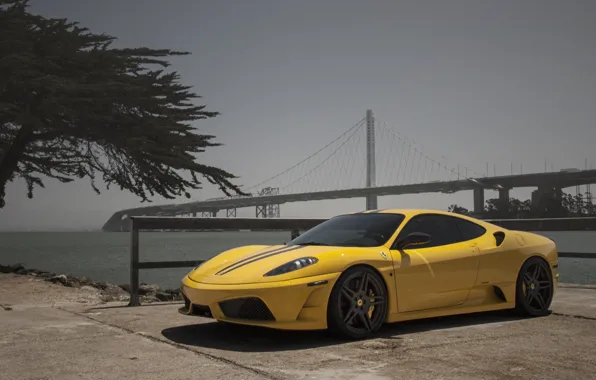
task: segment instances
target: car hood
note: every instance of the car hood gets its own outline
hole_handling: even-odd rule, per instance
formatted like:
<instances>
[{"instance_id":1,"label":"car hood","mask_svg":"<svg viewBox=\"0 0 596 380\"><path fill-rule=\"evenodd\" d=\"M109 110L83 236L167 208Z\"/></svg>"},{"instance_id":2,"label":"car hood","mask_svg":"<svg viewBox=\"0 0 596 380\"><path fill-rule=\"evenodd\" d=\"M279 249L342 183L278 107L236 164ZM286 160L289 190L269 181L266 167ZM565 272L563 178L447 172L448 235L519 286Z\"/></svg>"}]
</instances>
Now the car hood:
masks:
<instances>
[{"instance_id":1,"label":"car hood","mask_svg":"<svg viewBox=\"0 0 596 380\"><path fill-rule=\"evenodd\" d=\"M261 245L241 247L226 251L208 260L189 274L189 278L194 281L207 284L240 284L273 282L317 275L331 272L334 264L339 263L342 253L348 249L352 252L355 248L338 247L282 245L266 246ZM301 269L282 275L263 277L266 273L284 264L305 257L316 257L319 262Z\"/></svg>"}]
</instances>

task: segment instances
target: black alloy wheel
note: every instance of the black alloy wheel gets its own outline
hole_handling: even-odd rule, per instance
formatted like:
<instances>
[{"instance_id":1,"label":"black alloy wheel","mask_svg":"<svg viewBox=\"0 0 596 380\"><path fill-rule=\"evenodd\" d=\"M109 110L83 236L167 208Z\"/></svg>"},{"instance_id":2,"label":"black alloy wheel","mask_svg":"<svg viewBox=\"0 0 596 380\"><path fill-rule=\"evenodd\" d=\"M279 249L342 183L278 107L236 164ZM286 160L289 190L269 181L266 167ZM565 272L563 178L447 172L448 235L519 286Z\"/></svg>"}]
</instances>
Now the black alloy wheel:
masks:
<instances>
[{"instance_id":1,"label":"black alloy wheel","mask_svg":"<svg viewBox=\"0 0 596 380\"><path fill-rule=\"evenodd\" d=\"M360 339L369 337L381 327L386 319L388 298L386 288L383 280L376 271L368 267L352 267L342 274L335 285L331 294L328 306L328 327L331 332L343 338Z\"/></svg>"},{"instance_id":2,"label":"black alloy wheel","mask_svg":"<svg viewBox=\"0 0 596 380\"><path fill-rule=\"evenodd\" d=\"M532 257L526 261L522 267L518 276L516 288L516 311L522 315L531 316L543 316L549 314L549 309L553 299L554 287L551 269L546 261L538 257Z\"/></svg>"}]
</instances>

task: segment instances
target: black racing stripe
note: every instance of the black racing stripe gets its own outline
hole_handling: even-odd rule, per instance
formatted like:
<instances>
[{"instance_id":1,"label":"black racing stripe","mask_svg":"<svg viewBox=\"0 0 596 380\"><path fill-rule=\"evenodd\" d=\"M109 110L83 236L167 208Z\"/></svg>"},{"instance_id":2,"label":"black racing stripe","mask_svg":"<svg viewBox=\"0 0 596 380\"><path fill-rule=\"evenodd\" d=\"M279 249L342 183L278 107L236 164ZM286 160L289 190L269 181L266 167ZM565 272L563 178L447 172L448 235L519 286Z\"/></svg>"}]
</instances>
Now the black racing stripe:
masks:
<instances>
[{"instance_id":1,"label":"black racing stripe","mask_svg":"<svg viewBox=\"0 0 596 380\"><path fill-rule=\"evenodd\" d=\"M217 272L216 275L222 272L251 259L270 253L290 248L288 246L284 246L282 247L273 249L265 248L265 250L261 250L256 254L233 263Z\"/></svg>"},{"instance_id":2,"label":"black racing stripe","mask_svg":"<svg viewBox=\"0 0 596 380\"><path fill-rule=\"evenodd\" d=\"M222 275L226 274L243 266L271 257L281 254L285 253L299 249L305 248L305 246L299 246L299 245L291 248L287 250L279 252L274 252L269 254L265 256L257 257L240 265L228 270L221 273L221 275Z\"/></svg>"},{"instance_id":3,"label":"black racing stripe","mask_svg":"<svg viewBox=\"0 0 596 380\"><path fill-rule=\"evenodd\" d=\"M279 251L287 249L291 247L285 246L284 247L278 248L272 250L268 250L246 258L232 264L222 269L216 273L216 275L220 274L220 273L240 264L252 259L260 257L260 256Z\"/></svg>"}]
</instances>

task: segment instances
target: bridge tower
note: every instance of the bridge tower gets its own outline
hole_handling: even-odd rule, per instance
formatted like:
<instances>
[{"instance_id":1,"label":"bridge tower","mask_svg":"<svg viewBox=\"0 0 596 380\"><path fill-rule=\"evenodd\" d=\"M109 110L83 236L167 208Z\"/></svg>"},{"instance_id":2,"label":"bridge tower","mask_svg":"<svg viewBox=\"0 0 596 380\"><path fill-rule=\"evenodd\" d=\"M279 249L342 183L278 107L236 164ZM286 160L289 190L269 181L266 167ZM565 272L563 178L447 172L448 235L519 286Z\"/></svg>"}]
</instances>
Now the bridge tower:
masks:
<instances>
[{"instance_id":1,"label":"bridge tower","mask_svg":"<svg viewBox=\"0 0 596 380\"><path fill-rule=\"evenodd\" d=\"M265 204L256 206L256 218L280 218L280 204ZM267 187L258 192L259 196L279 195L279 188Z\"/></svg>"},{"instance_id":2,"label":"bridge tower","mask_svg":"<svg viewBox=\"0 0 596 380\"><path fill-rule=\"evenodd\" d=\"M374 117L372 110L368 109L366 112L366 138L367 146L366 153L367 151L366 162L366 187L371 188L376 186L375 139ZM373 210L378 208L377 195L366 195L366 210Z\"/></svg>"}]
</instances>

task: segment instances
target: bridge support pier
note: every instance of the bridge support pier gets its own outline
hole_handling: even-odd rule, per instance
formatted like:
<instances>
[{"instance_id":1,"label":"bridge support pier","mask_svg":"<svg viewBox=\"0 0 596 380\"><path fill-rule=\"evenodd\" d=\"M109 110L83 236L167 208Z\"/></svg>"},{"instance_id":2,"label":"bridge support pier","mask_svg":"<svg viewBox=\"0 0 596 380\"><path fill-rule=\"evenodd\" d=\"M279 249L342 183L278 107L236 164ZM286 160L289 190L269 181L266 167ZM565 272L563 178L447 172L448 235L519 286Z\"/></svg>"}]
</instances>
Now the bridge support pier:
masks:
<instances>
[{"instance_id":1,"label":"bridge support pier","mask_svg":"<svg viewBox=\"0 0 596 380\"><path fill-rule=\"evenodd\" d=\"M227 218L236 217L236 213L237 209L235 208L231 209L226 209L226 216Z\"/></svg>"},{"instance_id":2,"label":"bridge support pier","mask_svg":"<svg viewBox=\"0 0 596 380\"><path fill-rule=\"evenodd\" d=\"M510 196L510 189L499 189L499 200L502 202L509 202Z\"/></svg>"},{"instance_id":3,"label":"bridge support pier","mask_svg":"<svg viewBox=\"0 0 596 380\"><path fill-rule=\"evenodd\" d=\"M198 211L196 208L192 207L191 207L188 212L187 216L195 218L197 217Z\"/></svg>"},{"instance_id":4,"label":"bridge support pier","mask_svg":"<svg viewBox=\"0 0 596 380\"><path fill-rule=\"evenodd\" d=\"M477 215L481 215L484 211L484 188L480 187L476 187L478 188L474 188L473 192L474 196L474 214Z\"/></svg>"},{"instance_id":5,"label":"bridge support pier","mask_svg":"<svg viewBox=\"0 0 596 380\"><path fill-rule=\"evenodd\" d=\"M216 218L218 210L214 210L210 211L202 211L202 216L203 218L207 218L211 217Z\"/></svg>"},{"instance_id":6,"label":"bridge support pier","mask_svg":"<svg viewBox=\"0 0 596 380\"><path fill-rule=\"evenodd\" d=\"M267 204L263 205L256 205L256 218L280 218L280 204ZM262 189L258 192L259 196L265 197L279 195L279 188L267 187Z\"/></svg>"},{"instance_id":7,"label":"bridge support pier","mask_svg":"<svg viewBox=\"0 0 596 380\"><path fill-rule=\"evenodd\" d=\"M378 200L376 195L367 195L366 198L366 210L377 210L378 208Z\"/></svg>"},{"instance_id":8,"label":"bridge support pier","mask_svg":"<svg viewBox=\"0 0 596 380\"><path fill-rule=\"evenodd\" d=\"M280 205L278 204L269 204L267 205L262 205L256 206L256 218L280 218Z\"/></svg>"}]
</instances>

